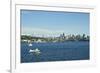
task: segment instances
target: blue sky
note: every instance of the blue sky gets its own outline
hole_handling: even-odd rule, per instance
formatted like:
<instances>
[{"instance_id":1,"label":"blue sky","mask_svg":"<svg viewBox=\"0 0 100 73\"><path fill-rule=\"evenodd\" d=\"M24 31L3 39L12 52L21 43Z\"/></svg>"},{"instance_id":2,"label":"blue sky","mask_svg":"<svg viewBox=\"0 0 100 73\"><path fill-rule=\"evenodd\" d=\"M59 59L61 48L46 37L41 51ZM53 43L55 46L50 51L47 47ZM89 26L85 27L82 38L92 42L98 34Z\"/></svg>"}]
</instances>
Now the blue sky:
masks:
<instances>
[{"instance_id":1,"label":"blue sky","mask_svg":"<svg viewBox=\"0 0 100 73\"><path fill-rule=\"evenodd\" d=\"M27 10L21 10L21 30L22 34L29 34L34 35L32 34L39 35L58 35L63 33L68 34L84 34L84 33L88 35L89 35L89 13L85 13L73 12L57 12L47 11L43 11Z\"/></svg>"}]
</instances>

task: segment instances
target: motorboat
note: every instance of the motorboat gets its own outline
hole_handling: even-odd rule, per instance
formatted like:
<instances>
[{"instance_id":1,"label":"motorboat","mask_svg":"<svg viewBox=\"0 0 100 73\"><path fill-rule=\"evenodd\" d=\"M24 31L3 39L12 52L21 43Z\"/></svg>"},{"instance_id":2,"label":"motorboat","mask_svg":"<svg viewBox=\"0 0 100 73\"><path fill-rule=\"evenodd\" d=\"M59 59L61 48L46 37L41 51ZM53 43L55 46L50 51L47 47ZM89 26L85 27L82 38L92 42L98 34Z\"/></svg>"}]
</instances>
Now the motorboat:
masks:
<instances>
[{"instance_id":1,"label":"motorboat","mask_svg":"<svg viewBox=\"0 0 100 73\"><path fill-rule=\"evenodd\" d=\"M39 55L41 53L39 49L37 48L35 49L31 49L30 48L29 53L34 53L32 54Z\"/></svg>"},{"instance_id":2,"label":"motorboat","mask_svg":"<svg viewBox=\"0 0 100 73\"><path fill-rule=\"evenodd\" d=\"M32 46L32 43L29 43L29 46Z\"/></svg>"}]
</instances>

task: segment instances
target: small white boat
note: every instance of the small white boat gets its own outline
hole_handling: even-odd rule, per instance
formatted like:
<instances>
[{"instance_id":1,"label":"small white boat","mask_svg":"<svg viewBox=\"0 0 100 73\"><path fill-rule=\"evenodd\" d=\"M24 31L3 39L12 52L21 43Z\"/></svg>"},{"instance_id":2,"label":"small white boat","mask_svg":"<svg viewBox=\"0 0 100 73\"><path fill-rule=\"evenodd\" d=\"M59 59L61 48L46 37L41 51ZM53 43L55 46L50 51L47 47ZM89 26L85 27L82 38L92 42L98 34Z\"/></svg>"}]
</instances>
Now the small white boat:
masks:
<instances>
[{"instance_id":1,"label":"small white boat","mask_svg":"<svg viewBox=\"0 0 100 73\"><path fill-rule=\"evenodd\" d=\"M39 49L37 48L33 50L31 49L30 48L29 53L32 53L38 55L41 53Z\"/></svg>"},{"instance_id":2,"label":"small white boat","mask_svg":"<svg viewBox=\"0 0 100 73\"><path fill-rule=\"evenodd\" d=\"M32 43L29 43L29 46L32 46Z\"/></svg>"}]
</instances>

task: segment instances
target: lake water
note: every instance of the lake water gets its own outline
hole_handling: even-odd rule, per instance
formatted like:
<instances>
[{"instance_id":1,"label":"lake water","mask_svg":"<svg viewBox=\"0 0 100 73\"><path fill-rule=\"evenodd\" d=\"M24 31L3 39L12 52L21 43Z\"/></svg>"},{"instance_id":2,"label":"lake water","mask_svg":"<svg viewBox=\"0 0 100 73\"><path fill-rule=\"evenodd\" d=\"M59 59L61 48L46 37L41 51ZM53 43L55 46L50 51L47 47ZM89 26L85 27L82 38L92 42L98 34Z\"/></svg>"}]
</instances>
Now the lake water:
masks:
<instances>
[{"instance_id":1,"label":"lake water","mask_svg":"<svg viewBox=\"0 0 100 73\"><path fill-rule=\"evenodd\" d=\"M56 61L67 61L71 60L69 61L78 60L89 60L89 41L69 41L67 42L50 43L32 43L32 46L30 47L27 42L26 44L25 41L23 44L21 41L21 63L25 63L36 62L41 62ZM31 49L35 49L38 48L41 52L41 54L39 55L35 55L31 53L29 53L30 48Z\"/></svg>"}]
</instances>

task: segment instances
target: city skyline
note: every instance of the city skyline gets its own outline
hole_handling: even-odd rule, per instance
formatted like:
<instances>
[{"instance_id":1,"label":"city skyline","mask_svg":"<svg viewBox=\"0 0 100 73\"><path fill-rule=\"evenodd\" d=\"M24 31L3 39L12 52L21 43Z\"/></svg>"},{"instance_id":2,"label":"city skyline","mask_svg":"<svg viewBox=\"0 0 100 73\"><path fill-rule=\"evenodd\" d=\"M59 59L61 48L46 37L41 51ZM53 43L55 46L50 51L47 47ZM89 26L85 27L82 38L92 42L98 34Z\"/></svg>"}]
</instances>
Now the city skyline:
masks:
<instances>
[{"instance_id":1,"label":"city skyline","mask_svg":"<svg viewBox=\"0 0 100 73\"><path fill-rule=\"evenodd\" d=\"M21 34L25 34L36 35L45 35L43 36L51 35L56 36L63 33L68 34L84 34L89 35L89 13L85 13L73 12L58 12L48 11L44 11L28 10L21 10Z\"/></svg>"}]
</instances>

